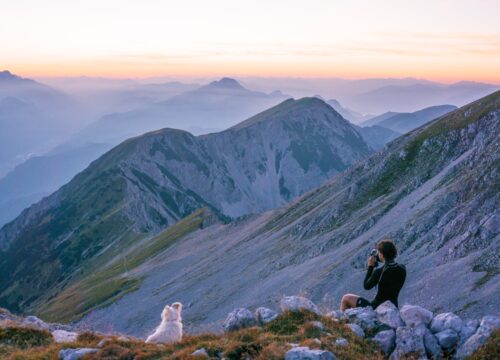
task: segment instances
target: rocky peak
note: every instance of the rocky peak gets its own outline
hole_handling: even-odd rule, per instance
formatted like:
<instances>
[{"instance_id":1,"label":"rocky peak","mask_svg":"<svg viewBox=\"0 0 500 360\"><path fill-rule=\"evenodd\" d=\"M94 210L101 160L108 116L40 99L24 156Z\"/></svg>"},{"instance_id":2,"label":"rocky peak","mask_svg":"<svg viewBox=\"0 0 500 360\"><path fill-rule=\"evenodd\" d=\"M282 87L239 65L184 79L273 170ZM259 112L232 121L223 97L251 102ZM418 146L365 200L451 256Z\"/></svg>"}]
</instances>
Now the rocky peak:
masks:
<instances>
[{"instance_id":1,"label":"rocky peak","mask_svg":"<svg viewBox=\"0 0 500 360\"><path fill-rule=\"evenodd\" d=\"M236 90L245 90L245 89L239 82L234 79L227 77L225 77L221 79L220 80L211 82L208 86L208 87L217 89Z\"/></svg>"}]
</instances>

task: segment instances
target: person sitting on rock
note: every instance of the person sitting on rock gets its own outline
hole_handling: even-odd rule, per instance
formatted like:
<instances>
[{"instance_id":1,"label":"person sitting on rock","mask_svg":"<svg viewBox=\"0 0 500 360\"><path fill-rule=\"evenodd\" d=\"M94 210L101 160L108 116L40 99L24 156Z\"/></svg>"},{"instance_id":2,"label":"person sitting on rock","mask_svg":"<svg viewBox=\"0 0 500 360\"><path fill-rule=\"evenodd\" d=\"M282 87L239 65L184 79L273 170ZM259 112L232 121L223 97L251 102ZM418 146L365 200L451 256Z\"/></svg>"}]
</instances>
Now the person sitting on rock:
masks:
<instances>
[{"instance_id":1,"label":"person sitting on rock","mask_svg":"<svg viewBox=\"0 0 500 360\"><path fill-rule=\"evenodd\" d=\"M378 242L377 247L377 254L380 261L385 263L382 267L377 268L377 257L371 254L368 259L368 267L364 282L364 287L367 291L378 285L378 290L373 302L357 295L351 294L345 294L342 299L340 309L343 311L349 308L370 306L375 308L389 299L398 308L398 296L406 278L406 270L405 266L394 261L397 255L397 250L393 241L389 239L385 239Z\"/></svg>"}]
</instances>

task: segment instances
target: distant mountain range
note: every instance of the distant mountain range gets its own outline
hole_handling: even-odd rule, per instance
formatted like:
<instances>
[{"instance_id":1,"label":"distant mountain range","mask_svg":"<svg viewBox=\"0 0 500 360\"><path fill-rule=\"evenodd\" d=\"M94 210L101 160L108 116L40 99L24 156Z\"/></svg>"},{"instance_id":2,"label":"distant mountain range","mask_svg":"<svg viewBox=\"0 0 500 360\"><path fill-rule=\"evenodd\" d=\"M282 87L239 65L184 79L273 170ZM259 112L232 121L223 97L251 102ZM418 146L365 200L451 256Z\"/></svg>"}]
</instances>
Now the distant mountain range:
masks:
<instances>
[{"instance_id":1,"label":"distant mountain range","mask_svg":"<svg viewBox=\"0 0 500 360\"><path fill-rule=\"evenodd\" d=\"M4 177L0 179L0 227L12 220L20 214L23 209L38 201L43 197L50 194L69 181L75 175L87 167L92 161L96 159L112 146L105 144L88 144L83 146L75 148L59 148L54 150L43 156L34 156L17 166Z\"/></svg>"},{"instance_id":2,"label":"distant mountain range","mask_svg":"<svg viewBox=\"0 0 500 360\"><path fill-rule=\"evenodd\" d=\"M431 120L435 119L448 113L456 109L458 107L451 105L441 105L427 108L411 113L400 113L390 112L377 116L359 124L359 125L364 127L375 125L389 129L399 133L405 133L423 125Z\"/></svg>"},{"instance_id":3,"label":"distant mountain range","mask_svg":"<svg viewBox=\"0 0 500 360\"><path fill-rule=\"evenodd\" d=\"M371 149L352 125L321 100L313 98L288 100L255 116L223 132L196 137L182 130L164 129L127 140L101 157L59 190L23 212L16 220L4 226L0 232L0 269L9 273L8 277L0 278L0 303L21 310L46 308L47 301L61 291L74 276L78 277L83 269L94 269L95 261L111 259L133 243L160 232L201 208L209 208L216 218L223 220L266 211L280 206L338 173L370 153ZM91 306L83 301L81 311L87 311Z\"/></svg>"},{"instance_id":4,"label":"distant mountain range","mask_svg":"<svg viewBox=\"0 0 500 360\"><path fill-rule=\"evenodd\" d=\"M72 113L73 118L78 118L73 113L76 105L68 96L52 88L29 79L24 79L3 70L0 74L0 178L15 166L34 154L40 153L48 150L62 141L74 128L71 124L65 121L67 116Z\"/></svg>"},{"instance_id":5,"label":"distant mountain range","mask_svg":"<svg viewBox=\"0 0 500 360\"><path fill-rule=\"evenodd\" d=\"M84 129L74 137L73 141L85 143L89 141L116 144L128 138L161 128L167 127L181 129L199 134L225 129L255 114L279 103L289 97L278 92L267 94L248 90L239 84L235 79L224 78L201 87L175 96L165 101L156 103L138 110L107 115Z\"/></svg>"},{"instance_id":6,"label":"distant mountain range","mask_svg":"<svg viewBox=\"0 0 500 360\"><path fill-rule=\"evenodd\" d=\"M338 97L340 101L357 110L365 113L378 114L389 111L402 112L412 112L424 108L444 104L451 104L457 106L461 106L480 98L500 89L499 85L488 84L472 82L460 82L455 84L447 85L432 83L407 85L403 86L399 85L384 86L367 92L344 97Z\"/></svg>"}]
</instances>

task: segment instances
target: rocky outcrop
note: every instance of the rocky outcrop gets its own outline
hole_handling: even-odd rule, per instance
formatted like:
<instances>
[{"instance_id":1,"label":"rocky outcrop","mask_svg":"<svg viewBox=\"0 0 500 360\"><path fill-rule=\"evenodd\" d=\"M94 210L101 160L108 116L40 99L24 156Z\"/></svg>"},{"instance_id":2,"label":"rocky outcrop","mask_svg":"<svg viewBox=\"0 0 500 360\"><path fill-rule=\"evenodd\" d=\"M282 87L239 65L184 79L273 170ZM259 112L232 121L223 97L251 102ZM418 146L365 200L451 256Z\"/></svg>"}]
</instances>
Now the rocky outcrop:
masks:
<instances>
[{"instance_id":1,"label":"rocky outcrop","mask_svg":"<svg viewBox=\"0 0 500 360\"><path fill-rule=\"evenodd\" d=\"M315 304L310 300L306 298L299 296L286 296L281 299L280 303L280 307L282 311L294 311L305 310L310 311L317 314L321 314L319 309L316 304Z\"/></svg>"},{"instance_id":2,"label":"rocky outcrop","mask_svg":"<svg viewBox=\"0 0 500 360\"><path fill-rule=\"evenodd\" d=\"M490 336L493 330L500 329L500 318L496 316L486 316L482 318L479 326L475 333L467 339L461 339L466 342L462 345L461 345L456 354L456 359L464 359L468 356L472 355L480 346L484 345Z\"/></svg>"},{"instance_id":3,"label":"rocky outcrop","mask_svg":"<svg viewBox=\"0 0 500 360\"><path fill-rule=\"evenodd\" d=\"M236 309L229 314L224 322L223 327L225 331L234 331L245 327L256 326L257 322L252 313L247 309L243 308Z\"/></svg>"},{"instance_id":4,"label":"rocky outcrop","mask_svg":"<svg viewBox=\"0 0 500 360\"><path fill-rule=\"evenodd\" d=\"M86 348L78 348L74 349L64 349L59 352L59 359L62 360L78 360L89 354L97 353L100 349Z\"/></svg>"},{"instance_id":5,"label":"rocky outcrop","mask_svg":"<svg viewBox=\"0 0 500 360\"><path fill-rule=\"evenodd\" d=\"M268 323L275 319L278 315L278 313L273 310L270 309L265 307L260 307L258 308L257 308L254 314L256 320L258 324L263 325Z\"/></svg>"},{"instance_id":6,"label":"rocky outcrop","mask_svg":"<svg viewBox=\"0 0 500 360\"><path fill-rule=\"evenodd\" d=\"M313 350L306 347L295 347L287 352L285 356L285 360L335 360L336 358L334 354L328 351L320 350Z\"/></svg>"}]
</instances>

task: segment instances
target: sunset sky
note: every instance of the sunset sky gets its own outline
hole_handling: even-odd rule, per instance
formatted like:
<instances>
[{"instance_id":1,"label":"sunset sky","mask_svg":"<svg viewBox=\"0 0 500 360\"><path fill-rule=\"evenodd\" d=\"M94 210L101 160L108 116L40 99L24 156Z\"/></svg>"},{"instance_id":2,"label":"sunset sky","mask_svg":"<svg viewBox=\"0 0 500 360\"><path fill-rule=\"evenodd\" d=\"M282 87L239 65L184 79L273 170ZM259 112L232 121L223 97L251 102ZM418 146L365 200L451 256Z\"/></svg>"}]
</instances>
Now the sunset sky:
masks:
<instances>
[{"instance_id":1,"label":"sunset sky","mask_svg":"<svg viewBox=\"0 0 500 360\"><path fill-rule=\"evenodd\" d=\"M133 0L3 0L0 9L0 70L7 69L24 76L76 76L81 75L119 77L237 75L364 78L375 77L417 77L447 82L470 80L500 83L500 0L423 0L417 1L395 0L342 0L213 0L207 1Z\"/></svg>"}]
</instances>

